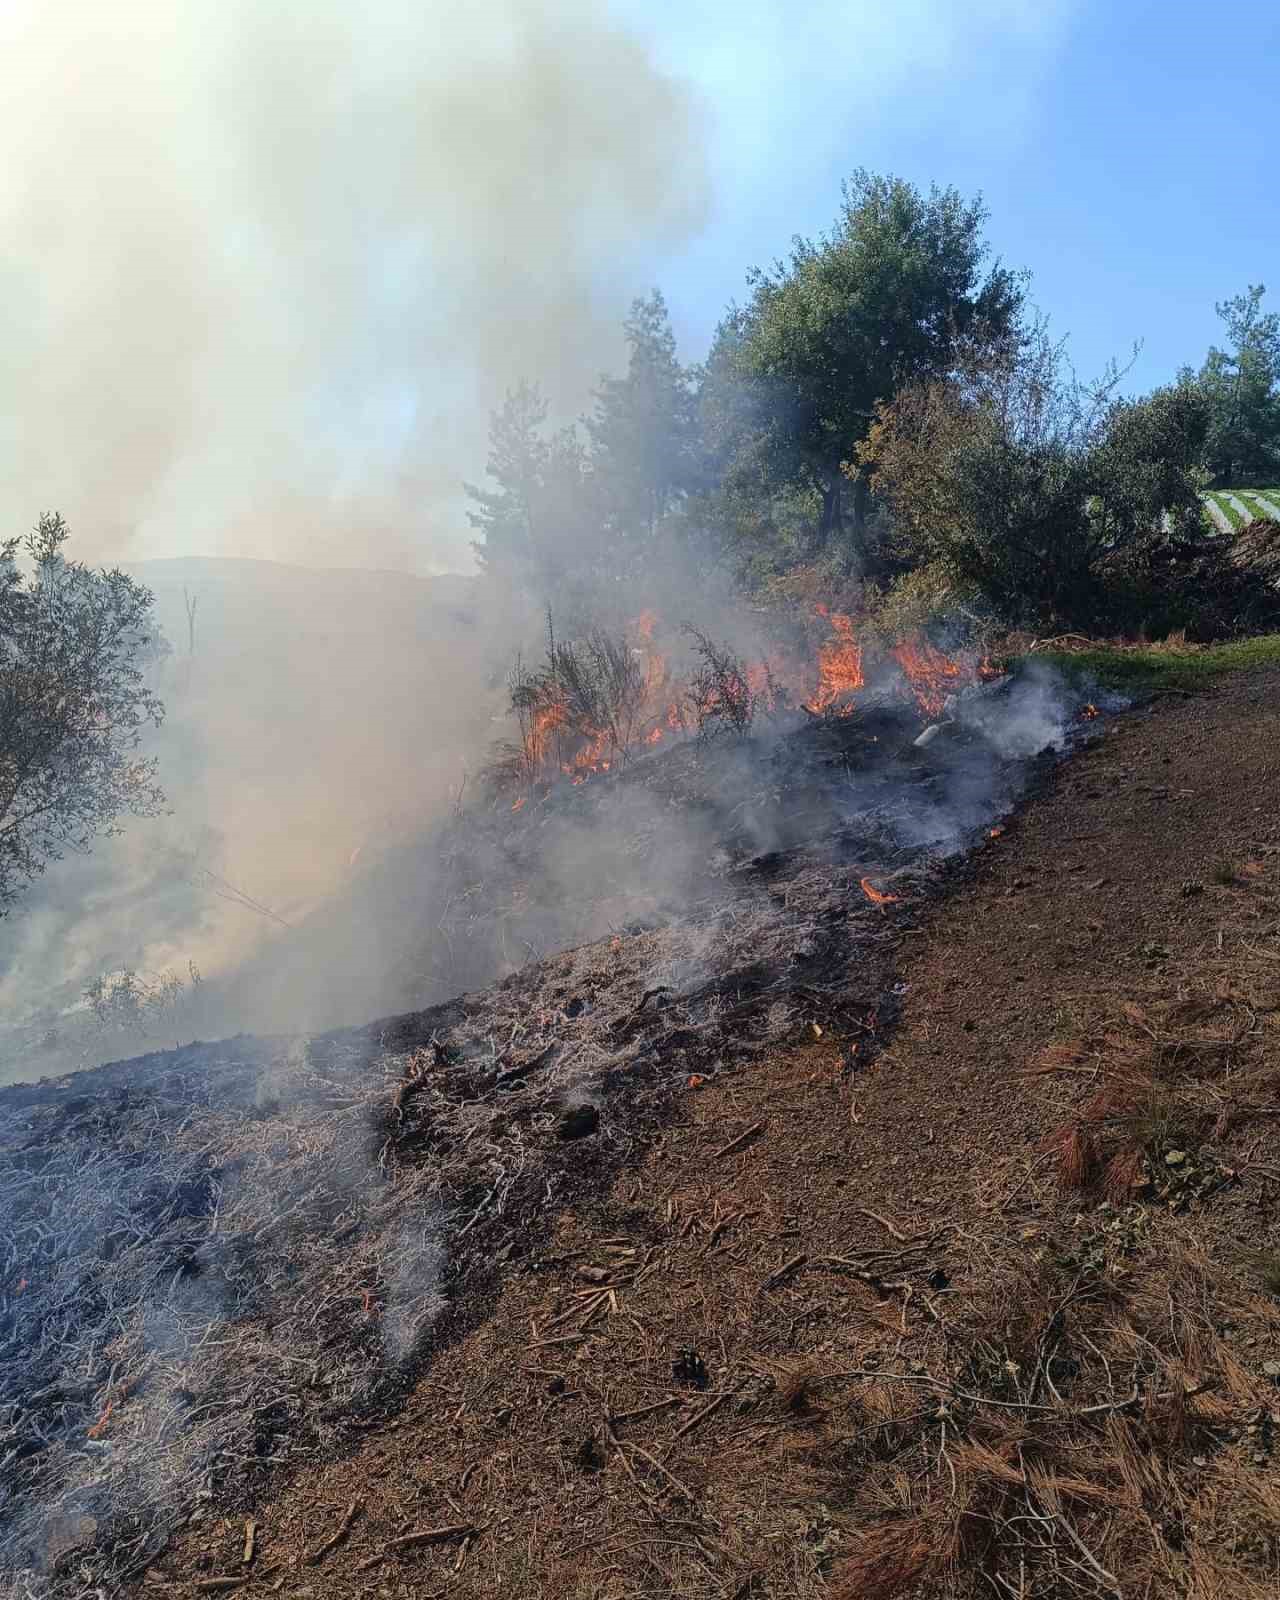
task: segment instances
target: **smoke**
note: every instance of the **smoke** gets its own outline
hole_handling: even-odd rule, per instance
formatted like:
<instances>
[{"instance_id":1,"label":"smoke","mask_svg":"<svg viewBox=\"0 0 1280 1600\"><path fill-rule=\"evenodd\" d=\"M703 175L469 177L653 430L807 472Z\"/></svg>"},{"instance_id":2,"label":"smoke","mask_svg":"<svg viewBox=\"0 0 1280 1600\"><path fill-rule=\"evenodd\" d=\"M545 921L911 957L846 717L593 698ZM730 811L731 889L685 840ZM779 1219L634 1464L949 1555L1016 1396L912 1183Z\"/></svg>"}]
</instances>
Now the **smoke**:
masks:
<instances>
[{"instance_id":1,"label":"smoke","mask_svg":"<svg viewBox=\"0 0 1280 1600\"><path fill-rule=\"evenodd\" d=\"M0 19L6 66L0 208L7 243L1 300L5 431L0 437L0 502L7 527L23 528L54 504L103 558L220 553L365 567L458 568L469 563L457 484L482 461L486 413L517 376L535 374L571 409L620 348L620 310L701 222L707 202L701 109L688 87L657 68L644 45L589 0L491 0L462 8L434 0L189 0L177 7L158 0L17 0Z\"/></svg>"},{"instance_id":2,"label":"smoke","mask_svg":"<svg viewBox=\"0 0 1280 1600\"><path fill-rule=\"evenodd\" d=\"M160 688L170 713L157 748L174 814L55 866L0 934L0 1017L35 1019L4 1045L0 1077L56 1070L58 1049L31 1057L32 1044L68 1032L83 985L107 969L223 973L250 964L279 925L227 900L219 882L242 888L293 924L307 920L379 852L435 818L490 738L495 663L507 664L502 619L479 616L465 589L431 589L386 576L153 560L193 554L265 558L321 567L437 571L471 565L460 481L481 476L488 411L519 376L535 375L569 414L620 355L622 310L701 223L707 202L702 111L689 87L656 66L638 36L586 0L495 0L462 9L433 0L224 0L18 1L0 14L6 65L0 207L8 249L0 278L0 511L15 532L50 505L67 515L78 559L124 562L158 592L158 616L178 651ZM359 927L268 980L247 1012L220 1007L182 1020L181 1031L299 1022L326 981L323 959L358 959L361 972L337 973L326 1013L361 1004L385 951L367 904ZM189 655L183 589L199 599L194 657Z\"/></svg>"}]
</instances>

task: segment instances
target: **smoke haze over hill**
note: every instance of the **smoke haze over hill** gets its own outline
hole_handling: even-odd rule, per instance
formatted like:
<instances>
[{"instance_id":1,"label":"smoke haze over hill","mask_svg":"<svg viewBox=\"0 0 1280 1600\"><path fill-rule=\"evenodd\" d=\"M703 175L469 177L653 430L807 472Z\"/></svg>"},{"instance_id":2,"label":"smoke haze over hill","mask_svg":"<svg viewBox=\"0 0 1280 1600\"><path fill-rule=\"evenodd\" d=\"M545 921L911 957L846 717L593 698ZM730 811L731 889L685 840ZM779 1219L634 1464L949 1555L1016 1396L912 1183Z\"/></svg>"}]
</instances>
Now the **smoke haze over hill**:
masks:
<instances>
[{"instance_id":1,"label":"smoke haze over hill","mask_svg":"<svg viewBox=\"0 0 1280 1600\"><path fill-rule=\"evenodd\" d=\"M6 65L5 133L10 156L0 177L0 212L8 244L3 272L4 434L0 442L0 508L6 528L28 527L43 507L58 506L77 533L78 553L106 560L199 552L432 571L470 566L458 481L482 463L486 412L521 374L538 373L572 408L620 347L619 310L704 216L701 110L687 87L657 68L639 39L583 0L489 0L476 7L388 0L357 8L332 0L201 0L175 7L152 0L19 0L0 22Z\"/></svg>"}]
</instances>

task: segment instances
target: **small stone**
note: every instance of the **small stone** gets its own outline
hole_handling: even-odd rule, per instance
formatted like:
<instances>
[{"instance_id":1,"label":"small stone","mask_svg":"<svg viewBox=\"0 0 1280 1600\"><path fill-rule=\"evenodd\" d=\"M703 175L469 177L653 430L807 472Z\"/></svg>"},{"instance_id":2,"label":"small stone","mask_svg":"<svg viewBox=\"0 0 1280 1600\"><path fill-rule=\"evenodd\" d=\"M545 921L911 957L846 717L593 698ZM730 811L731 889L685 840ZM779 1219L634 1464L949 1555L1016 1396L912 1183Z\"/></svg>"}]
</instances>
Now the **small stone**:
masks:
<instances>
[{"instance_id":1,"label":"small stone","mask_svg":"<svg viewBox=\"0 0 1280 1600\"><path fill-rule=\"evenodd\" d=\"M1165 1157L1165 1164L1171 1166L1178 1166L1183 1164L1187 1161L1187 1156L1186 1152L1178 1150L1170 1150Z\"/></svg>"},{"instance_id":2,"label":"small stone","mask_svg":"<svg viewBox=\"0 0 1280 1600\"><path fill-rule=\"evenodd\" d=\"M1265 1375L1273 1379L1280 1378L1280 1361L1270 1360L1263 1363L1262 1370Z\"/></svg>"}]
</instances>

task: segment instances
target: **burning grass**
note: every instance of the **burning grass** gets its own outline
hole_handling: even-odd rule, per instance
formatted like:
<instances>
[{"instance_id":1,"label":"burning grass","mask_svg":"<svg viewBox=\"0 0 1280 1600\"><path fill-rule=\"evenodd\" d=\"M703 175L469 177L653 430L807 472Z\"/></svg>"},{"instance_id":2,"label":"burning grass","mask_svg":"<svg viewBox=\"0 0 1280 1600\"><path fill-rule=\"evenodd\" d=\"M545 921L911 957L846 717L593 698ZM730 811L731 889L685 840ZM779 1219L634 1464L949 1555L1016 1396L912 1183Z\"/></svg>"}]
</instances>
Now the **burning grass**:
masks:
<instances>
[{"instance_id":1,"label":"burning grass","mask_svg":"<svg viewBox=\"0 0 1280 1600\"><path fill-rule=\"evenodd\" d=\"M531 789L565 776L576 784L613 771L664 742L725 727L742 736L760 719L777 718L800 707L811 716L850 716L858 710L865 690L895 694L927 717L939 717L957 694L994 673L984 657L971 649L948 655L921 631L892 642L883 641L869 620L816 602L806 623L797 628L791 617L779 641L749 659L693 624L683 624L682 637L662 642L662 627L654 612L644 612L616 636L597 628L579 640L558 640L550 620L544 660L533 669L518 660L509 677L511 710L518 726L518 741L501 749L488 771L498 788L517 792L517 806Z\"/></svg>"},{"instance_id":2,"label":"burning grass","mask_svg":"<svg viewBox=\"0 0 1280 1600\"><path fill-rule=\"evenodd\" d=\"M607 818L612 849L636 847L635 821L678 804L695 809L710 856L697 883L685 873L679 906L518 972L502 984L394 1022L309 1040L206 1045L0 1096L0 1212L6 1221L0 1258L0 1487L13 1507L0 1536L0 1563L32 1594L86 1582L115 1588L212 1497L231 1501L265 1473L344 1450L363 1425L388 1414L429 1352L484 1311L499 1255L529 1251L559 1205L603 1184L656 1125L680 1085L708 1079L822 1017L822 1027L870 1060L877 1026L890 1013L883 914L857 888L869 872L903 899L928 881L928 840L986 827L983 810L958 825L946 799L953 782L1000 810L1028 777L1024 758L997 755L979 724L938 745L927 764L900 756L919 720L901 708L812 723L771 746L686 744L664 767L657 792L639 781L566 792L565 833L581 852L587 806ZM551 849L547 803L457 820L459 841L503 827L503 850L536 826L541 852ZM485 847L487 904L458 895L458 917L488 919L512 889L509 856ZM791 1389L788 1414L808 1413L808 1378ZM644 846L669 850L669 828Z\"/></svg>"}]
</instances>

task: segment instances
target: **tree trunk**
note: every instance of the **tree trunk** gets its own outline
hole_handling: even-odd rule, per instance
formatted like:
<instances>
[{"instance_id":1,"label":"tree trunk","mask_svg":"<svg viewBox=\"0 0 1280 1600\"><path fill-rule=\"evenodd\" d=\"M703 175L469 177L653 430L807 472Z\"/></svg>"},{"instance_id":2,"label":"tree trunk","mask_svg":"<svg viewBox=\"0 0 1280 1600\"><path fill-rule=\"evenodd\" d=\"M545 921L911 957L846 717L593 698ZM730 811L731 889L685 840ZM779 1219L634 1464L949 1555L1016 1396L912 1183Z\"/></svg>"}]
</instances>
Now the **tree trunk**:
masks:
<instances>
[{"instance_id":1,"label":"tree trunk","mask_svg":"<svg viewBox=\"0 0 1280 1600\"><path fill-rule=\"evenodd\" d=\"M833 535L843 529L842 478L838 475L822 489L822 509L816 537L816 546L819 551L826 549Z\"/></svg>"},{"instance_id":2,"label":"tree trunk","mask_svg":"<svg viewBox=\"0 0 1280 1600\"><path fill-rule=\"evenodd\" d=\"M853 520L853 530L855 541L861 545L865 531L870 494L869 479L865 471L859 471L854 487Z\"/></svg>"}]
</instances>

